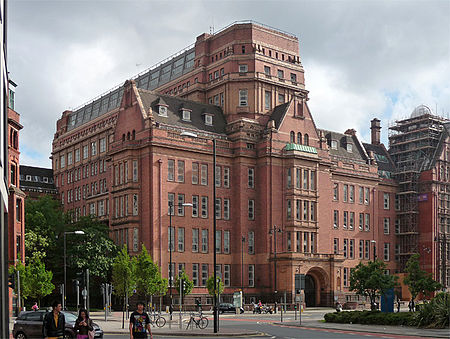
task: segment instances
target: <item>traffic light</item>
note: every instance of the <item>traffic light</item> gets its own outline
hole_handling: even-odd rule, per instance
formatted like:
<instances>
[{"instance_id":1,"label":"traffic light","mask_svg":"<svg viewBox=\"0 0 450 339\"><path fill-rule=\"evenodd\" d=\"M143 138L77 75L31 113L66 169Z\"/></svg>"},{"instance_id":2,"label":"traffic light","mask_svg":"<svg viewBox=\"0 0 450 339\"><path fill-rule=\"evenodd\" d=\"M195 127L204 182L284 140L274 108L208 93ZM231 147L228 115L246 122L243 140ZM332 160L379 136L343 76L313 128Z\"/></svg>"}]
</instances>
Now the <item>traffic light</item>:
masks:
<instances>
[{"instance_id":1,"label":"traffic light","mask_svg":"<svg viewBox=\"0 0 450 339\"><path fill-rule=\"evenodd\" d=\"M16 283L15 272L11 272L13 273L9 273L8 280L8 286L14 290L15 290L16 286Z\"/></svg>"}]
</instances>

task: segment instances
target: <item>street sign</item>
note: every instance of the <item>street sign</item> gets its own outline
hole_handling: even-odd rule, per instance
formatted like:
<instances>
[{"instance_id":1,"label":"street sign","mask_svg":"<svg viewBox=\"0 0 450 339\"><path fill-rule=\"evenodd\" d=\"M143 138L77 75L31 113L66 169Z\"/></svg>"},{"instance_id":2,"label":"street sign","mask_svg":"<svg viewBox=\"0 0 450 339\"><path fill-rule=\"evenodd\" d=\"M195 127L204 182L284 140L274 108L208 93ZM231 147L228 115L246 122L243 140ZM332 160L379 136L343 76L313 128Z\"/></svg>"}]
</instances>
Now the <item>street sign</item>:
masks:
<instances>
[{"instance_id":1,"label":"street sign","mask_svg":"<svg viewBox=\"0 0 450 339\"><path fill-rule=\"evenodd\" d=\"M305 275L303 274L295 274L295 286L296 294L300 294L300 291L305 289Z\"/></svg>"}]
</instances>

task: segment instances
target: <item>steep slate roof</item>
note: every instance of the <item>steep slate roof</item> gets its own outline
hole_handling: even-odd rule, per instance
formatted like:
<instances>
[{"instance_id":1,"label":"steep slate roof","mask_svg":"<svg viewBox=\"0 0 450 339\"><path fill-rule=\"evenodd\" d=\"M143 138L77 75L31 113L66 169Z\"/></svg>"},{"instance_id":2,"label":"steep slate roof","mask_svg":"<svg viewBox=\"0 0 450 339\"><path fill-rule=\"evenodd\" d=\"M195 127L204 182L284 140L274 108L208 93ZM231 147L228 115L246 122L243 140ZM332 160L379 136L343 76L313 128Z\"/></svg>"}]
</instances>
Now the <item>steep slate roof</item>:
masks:
<instances>
[{"instance_id":1,"label":"steep slate roof","mask_svg":"<svg viewBox=\"0 0 450 339\"><path fill-rule=\"evenodd\" d=\"M140 75L133 77L138 88L147 89L152 90L165 84L191 71L194 65L195 51L194 47L184 50L179 54L173 57L170 57L164 61L149 69ZM120 106L124 89L122 85L115 88L95 99L91 102L81 107L74 112L70 114L68 126L69 131L115 109Z\"/></svg>"},{"instance_id":2,"label":"steep slate roof","mask_svg":"<svg viewBox=\"0 0 450 339\"><path fill-rule=\"evenodd\" d=\"M363 143L363 145L367 152L371 151L374 153L375 159L377 162L379 171L384 171L394 173L396 170L395 164L393 162L390 156L384 146L380 145L374 145L370 143Z\"/></svg>"},{"instance_id":3,"label":"steep slate roof","mask_svg":"<svg viewBox=\"0 0 450 339\"><path fill-rule=\"evenodd\" d=\"M221 108L218 106L200 103L183 99L178 97L162 95L148 90L138 89L138 93L141 99L146 113L151 107L153 116L156 122L163 124L171 125L185 128L191 130L197 130L221 134L225 134L226 121ZM191 111L191 121L186 121L182 119L182 115L181 108L186 109ZM163 104L167 106L167 118L158 114L159 110L158 104ZM207 113L213 116L213 125L205 125L204 114Z\"/></svg>"},{"instance_id":4,"label":"steep slate roof","mask_svg":"<svg viewBox=\"0 0 450 339\"><path fill-rule=\"evenodd\" d=\"M318 129L318 132L322 131L327 141L329 148L330 155L340 158L345 159L349 159L355 161L362 162L366 162L366 156L364 150L361 149L360 143L356 136L346 135L348 134L341 133L320 129ZM347 152L347 139L353 145L352 152ZM331 140L337 140L337 149L331 148Z\"/></svg>"},{"instance_id":5,"label":"steep slate roof","mask_svg":"<svg viewBox=\"0 0 450 339\"><path fill-rule=\"evenodd\" d=\"M25 191L28 189L39 189L52 190L56 191L56 188L54 184L53 177L53 170L51 169L30 166L20 165L20 188ZM48 182L46 184L43 180L44 177L48 178ZM30 175L32 180L26 180L27 175ZM34 181L36 176L38 177L38 181Z\"/></svg>"},{"instance_id":6,"label":"steep slate roof","mask_svg":"<svg viewBox=\"0 0 450 339\"><path fill-rule=\"evenodd\" d=\"M270 118L269 121L272 120L274 120L276 129L280 129L279 128L285 116L290 104L290 102L286 102L286 103L279 105L274 108Z\"/></svg>"}]
</instances>

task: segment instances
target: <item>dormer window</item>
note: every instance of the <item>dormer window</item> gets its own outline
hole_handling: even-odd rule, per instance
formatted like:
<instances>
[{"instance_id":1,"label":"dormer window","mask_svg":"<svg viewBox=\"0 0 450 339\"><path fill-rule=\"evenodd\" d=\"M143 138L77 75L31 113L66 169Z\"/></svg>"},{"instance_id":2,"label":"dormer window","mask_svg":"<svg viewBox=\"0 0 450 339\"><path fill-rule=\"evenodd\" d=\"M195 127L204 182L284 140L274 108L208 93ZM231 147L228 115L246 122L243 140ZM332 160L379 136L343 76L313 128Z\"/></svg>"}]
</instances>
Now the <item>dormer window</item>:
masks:
<instances>
[{"instance_id":1,"label":"dormer window","mask_svg":"<svg viewBox=\"0 0 450 339\"><path fill-rule=\"evenodd\" d=\"M182 120L185 121L191 121L191 111L186 109L182 109L181 112L182 110Z\"/></svg>"},{"instance_id":2,"label":"dormer window","mask_svg":"<svg viewBox=\"0 0 450 339\"><path fill-rule=\"evenodd\" d=\"M352 153L353 149L353 145L351 143L347 143L347 152Z\"/></svg>"},{"instance_id":3,"label":"dormer window","mask_svg":"<svg viewBox=\"0 0 450 339\"><path fill-rule=\"evenodd\" d=\"M167 117L167 107L163 105L159 105L158 115L160 116Z\"/></svg>"},{"instance_id":4,"label":"dormer window","mask_svg":"<svg viewBox=\"0 0 450 339\"><path fill-rule=\"evenodd\" d=\"M336 149L338 148L338 144L336 140L331 140L331 149Z\"/></svg>"},{"instance_id":5,"label":"dormer window","mask_svg":"<svg viewBox=\"0 0 450 339\"><path fill-rule=\"evenodd\" d=\"M204 117L205 125L212 126L213 124L213 116L210 114L204 114Z\"/></svg>"}]
</instances>

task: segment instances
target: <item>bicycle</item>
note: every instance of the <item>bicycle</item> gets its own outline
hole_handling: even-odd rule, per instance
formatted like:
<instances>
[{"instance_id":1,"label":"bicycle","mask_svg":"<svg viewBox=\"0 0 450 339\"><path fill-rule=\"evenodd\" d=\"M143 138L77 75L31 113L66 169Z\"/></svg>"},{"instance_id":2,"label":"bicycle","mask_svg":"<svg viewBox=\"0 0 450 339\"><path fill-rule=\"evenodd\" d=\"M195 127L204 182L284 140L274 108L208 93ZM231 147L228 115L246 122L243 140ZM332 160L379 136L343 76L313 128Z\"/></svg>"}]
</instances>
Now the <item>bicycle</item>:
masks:
<instances>
[{"instance_id":1,"label":"bicycle","mask_svg":"<svg viewBox=\"0 0 450 339\"><path fill-rule=\"evenodd\" d=\"M205 318L201 312L198 316L200 318L196 319L195 316L195 314L194 313L190 313L190 319L186 328L186 330L188 329L191 324L192 324L192 329L193 327L194 322L197 328L204 329L208 326L208 320L206 317Z\"/></svg>"},{"instance_id":2,"label":"bicycle","mask_svg":"<svg viewBox=\"0 0 450 339\"><path fill-rule=\"evenodd\" d=\"M157 327L163 327L166 323L166 319L159 313L154 313L150 315L150 322L154 327L155 323Z\"/></svg>"}]
</instances>

